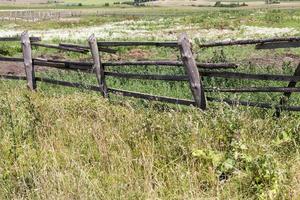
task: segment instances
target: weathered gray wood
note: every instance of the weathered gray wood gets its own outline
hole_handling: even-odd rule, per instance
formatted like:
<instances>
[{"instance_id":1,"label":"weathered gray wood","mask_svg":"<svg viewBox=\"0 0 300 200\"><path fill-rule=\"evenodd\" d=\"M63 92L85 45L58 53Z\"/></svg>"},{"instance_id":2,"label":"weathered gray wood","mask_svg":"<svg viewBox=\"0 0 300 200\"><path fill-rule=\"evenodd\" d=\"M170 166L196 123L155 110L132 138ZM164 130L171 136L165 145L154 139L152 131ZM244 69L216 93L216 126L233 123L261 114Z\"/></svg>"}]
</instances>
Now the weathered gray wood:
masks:
<instances>
[{"instance_id":1,"label":"weathered gray wood","mask_svg":"<svg viewBox=\"0 0 300 200\"><path fill-rule=\"evenodd\" d=\"M1 61L8 62L22 62L25 60L22 58L18 58L4 57L0 57L0 63Z\"/></svg>"},{"instance_id":2,"label":"weathered gray wood","mask_svg":"<svg viewBox=\"0 0 300 200\"><path fill-rule=\"evenodd\" d=\"M188 38L187 34L183 34L179 37L178 41L178 45L180 50L182 61L189 79L190 87L197 107L201 108L202 110L206 109L206 101L203 87L200 75L197 67L196 62L193 56L191 43L190 42Z\"/></svg>"},{"instance_id":3,"label":"weathered gray wood","mask_svg":"<svg viewBox=\"0 0 300 200\"><path fill-rule=\"evenodd\" d=\"M44 59L40 58L37 58L33 60L35 61L46 62L50 63L65 64L66 66L71 65L75 66L86 67L86 69L91 69L93 67L93 63L91 62L86 62L70 61L58 60Z\"/></svg>"},{"instance_id":4,"label":"weathered gray wood","mask_svg":"<svg viewBox=\"0 0 300 200\"><path fill-rule=\"evenodd\" d=\"M110 72L105 72L105 75L108 76L118 77L123 78L136 79L153 80L157 80L174 81L187 81L189 80L188 76L184 75L166 75L148 74L138 74L128 73Z\"/></svg>"},{"instance_id":5,"label":"weathered gray wood","mask_svg":"<svg viewBox=\"0 0 300 200\"><path fill-rule=\"evenodd\" d=\"M22 51L23 53L24 63L27 80L27 85L30 90L35 90L36 88L36 84L34 68L32 60L31 50L31 46L28 32L23 32L21 36Z\"/></svg>"},{"instance_id":6,"label":"weathered gray wood","mask_svg":"<svg viewBox=\"0 0 300 200\"><path fill-rule=\"evenodd\" d=\"M130 42L124 41L120 42L98 42L98 45L102 47L103 46L107 47L123 46L149 46L166 47L171 47L175 48L179 46L178 45L175 41L169 42L134 42L128 41Z\"/></svg>"},{"instance_id":7,"label":"weathered gray wood","mask_svg":"<svg viewBox=\"0 0 300 200\"><path fill-rule=\"evenodd\" d=\"M286 82L292 81L296 81L296 82L300 80L300 76L279 75L261 74L256 74L240 73L236 72L218 71L200 71L200 74L203 76L213 77L228 78L240 79L259 80L280 81L288 81Z\"/></svg>"},{"instance_id":8,"label":"weathered gray wood","mask_svg":"<svg viewBox=\"0 0 300 200\"><path fill-rule=\"evenodd\" d=\"M102 64L105 66L130 66L128 65L135 66L141 65L146 66L150 65L163 66L174 66L178 67L183 66L183 63L178 61L121 61L117 62L106 62ZM196 63L197 67L204 69L228 69L235 68L239 67L235 64L233 63Z\"/></svg>"},{"instance_id":9,"label":"weathered gray wood","mask_svg":"<svg viewBox=\"0 0 300 200\"><path fill-rule=\"evenodd\" d=\"M279 42L296 41L300 41L300 37L291 37L287 38L276 38L262 39L258 39L240 40L232 41L216 42L204 44L200 44L199 47L202 48L214 47L221 46L225 46L240 45L244 45L259 44L271 42Z\"/></svg>"},{"instance_id":10,"label":"weathered gray wood","mask_svg":"<svg viewBox=\"0 0 300 200\"><path fill-rule=\"evenodd\" d=\"M211 97L207 97L207 101L216 102L224 102L230 105L239 106L237 105L248 106L261 108L270 109L275 109L273 108L289 111L300 111L300 107L296 106L287 106L277 105L273 105L269 103L261 102L256 102L244 101L228 99L220 99Z\"/></svg>"},{"instance_id":11,"label":"weathered gray wood","mask_svg":"<svg viewBox=\"0 0 300 200\"><path fill-rule=\"evenodd\" d=\"M69 51L74 52L81 53L85 54L88 53L88 50L75 48L69 47L60 46L49 44L34 43L30 44L33 46L42 47L48 48L57 49L65 51Z\"/></svg>"},{"instance_id":12,"label":"weathered gray wood","mask_svg":"<svg viewBox=\"0 0 300 200\"><path fill-rule=\"evenodd\" d=\"M78 48L79 49L88 50L91 49L87 46L75 44L72 44L60 43L59 46L66 47ZM100 47L98 47L99 51L102 52L110 53L114 54L118 51L117 50L108 48Z\"/></svg>"},{"instance_id":13,"label":"weathered gray wood","mask_svg":"<svg viewBox=\"0 0 300 200\"><path fill-rule=\"evenodd\" d=\"M191 105L195 105L195 102L190 100L173 98L160 96L155 95L143 94L145 93L132 92L124 90L116 89L112 88L108 88L108 91L115 94L130 97L139 98L149 100L159 101L169 103L185 105L189 106Z\"/></svg>"},{"instance_id":14,"label":"weathered gray wood","mask_svg":"<svg viewBox=\"0 0 300 200\"><path fill-rule=\"evenodd\" d=\"M19 37L0 37L0 41L20 41L21 38ZM41 41L41 38L39 37L30 37L30 41L32 42L36 42Z\"/></svg>"},{"instance_id":15,"label":"weathered gray wood","mask_svg":"<svg viewBox=\"0 0 300 200\"><path fill-rule=\"evenodd\" d=\"M112 66L124 66L131 65L135 66L140 65L148 65L167 66L183 66L183 62L173 61L124 61L120 61L118 62L104 62L101 64L105 67ZM232 63L197 63L197 67L203 69L229 69L233 68L233 69L238 67L236 64ZM88 69L93 66L93 63L89 62L68 61L57 60L41 59L40 59L34 59L43 62L61 63L65 63L67 65L71 65L76 66L74 65L81 66L86 66L87 68ZM1 62L1 58L0 56L0 60Z\"/></svg>"},{"instance_id":16,"label":"weathered gray wood","mask_svg":"<svg viewBox=\"0 0 300 200\"><path fill-rule=\"evenodd\" d=\"M6 75L0 75L1 80L2 79L15 80L27 80L26 76L20 76Z\"/></svg>"},{"instance_id":17,"label":"weathered gray wood","mask_svg":"<svg viewBox=\"0 0 300 200\"><path fill-rule=\"evenodd\" d=\"M108 97L107 86L106 87L105 77L104 68L101 62L100 58L99 51L96 38L94 34L92 34L89 38L88 40L92 55L94 64L95 71L99 86L101 88L101 92L103 96L104 97Z\"/></svg>"},{"instance_id":18,"label":"weathered gray wood","mask_svg":"<svg viewBox=\"0 0 300 200\"><path fill-rule=\"evenodd\" d=\"M300 41L286 41L282 42L274 42L264 43L256 45L256 47L255 48L259 50L270 49L288 48L296 48L300 47Z\"/></svg>"},{"instance_id":19,"label":"weathered gray wood","mask_svg":"<svg viewBox=\"0 0 300 200\"><path fill-rule=\"evenodd\" d=\"M205 88L205 92L218 92L235 93L247 93L262 92L266 93L275 92L300 92L300 88L279 87L278 87L251 87L247 88Z\"/></svg>"},{"instance_id":20,"label":"weathered gray wood","mask_svg":"<svg viewBox=\"0 0 300 200\"><path fill-rule=\"evenodd\" d=\"M290 97L292 93L291 91L287 91L289 92L284 92L284 93L280 100L279 104L283 106L285 106L287 104L288 100ZM299 63L294 73L294 76L300 76L300 63ZM288 87L291 88L295 88L297 84L297 81L291 81L290 83L289 81ZM276 117L280 117L281 111L281 109L276 109L275 115Z\"/></svg>"}]
</instances>

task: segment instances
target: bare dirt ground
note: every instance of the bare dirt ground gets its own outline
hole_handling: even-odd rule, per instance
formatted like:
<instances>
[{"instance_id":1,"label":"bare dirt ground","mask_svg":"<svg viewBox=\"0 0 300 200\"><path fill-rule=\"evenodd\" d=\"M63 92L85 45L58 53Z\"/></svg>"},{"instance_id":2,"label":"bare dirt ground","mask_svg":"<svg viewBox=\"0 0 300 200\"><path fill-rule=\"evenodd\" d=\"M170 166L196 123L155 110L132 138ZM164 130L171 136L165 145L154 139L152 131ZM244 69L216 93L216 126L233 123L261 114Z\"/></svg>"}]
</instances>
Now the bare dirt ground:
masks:
<instances>
[{"instance_id":1,"label":"bare dirt ground","mask_svg":"<svg viewBox=\"0 0 300 200\"><path fill-rule=\"evenodd\" d=\"M25 74L24 67L25 66L21 63L5 62L1 62L0 65L0 74L3 75L21 75Z\"/></svg>"}]
</instances>

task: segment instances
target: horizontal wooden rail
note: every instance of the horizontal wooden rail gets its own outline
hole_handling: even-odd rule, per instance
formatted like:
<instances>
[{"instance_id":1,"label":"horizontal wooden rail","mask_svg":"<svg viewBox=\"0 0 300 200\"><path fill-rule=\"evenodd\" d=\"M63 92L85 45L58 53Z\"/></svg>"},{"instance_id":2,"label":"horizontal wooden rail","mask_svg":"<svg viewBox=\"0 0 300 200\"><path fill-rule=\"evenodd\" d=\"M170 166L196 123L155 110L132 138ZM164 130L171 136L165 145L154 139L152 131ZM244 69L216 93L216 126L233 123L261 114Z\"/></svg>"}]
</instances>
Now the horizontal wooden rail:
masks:
<instances>
[{"instance_id":1,"label":"horizontal wooden rail","mask_svg":"<svg viewBox=\"0 0 300 200\"><path fill-rule=\"evenodd\" d=\"M123 73L115 72L105 72L105 75L108 76L123 78L136 79L153 80L157 80L174 81L187 81L189 80L187 76L185 75L161 75L151 74L147 75L143 74Z\"/></svg>"},{"instance_id":2,"label":"horizontal wooden rail","mask_svg":"<svg viewBox=\"0 0 300 200\"><path fill-rule=\"evenodd\" d=\"M238 73L234 72L214 71L200 71L200 75L210 77L231 78L241 79L260 80L281 81L298 81L300 80L300 76L277 75L261 74L256 74ZM187 81L188 77L185 75L161 75L147 74L149 75L141 74L126 73L112 72L106 72L105 74L108 76L136 79L155 80L177 81Z\"/></svg>"},{"instance_id":3,"label":"horizontal wooden rail","mask_svg":"<svg viewBox=\"0 0 300 200\"><path fill-rule=\"evenodd\" d=\"M165 66L175 66L180 67L178 66L183 66L183 63L178 61L121 61L119 62L104 62L103 65L106 66L135 66L142 65L146 66L150 65ZM206 69L234 69L238 67L238 65L233 63L197 63L197 65L199 68Z\"/></svg>"},{"instance_id":4,"label":"horizontal wooden rail","mask_svg":"<svg viewBox=\"0 0 300 200\"><path fill-rule=\"evenodd\" d=\"M19 58L7 57L0 57L0 63L1 61L8 62L24 62L24 59L23 58Z\"/></svg>"},{"instance_id":5,"label":"horizontal wooden rail","mask_svg":"<svg viewBox=\"0 0 300 200\"><path fill-rule=\"evenodd\" d=\"M187 105L187 106L191 105L195 105L195 102L190 100L181 99L166 97L154 95L144 94L145 93L131 92L129 91L112 88L108 88L108 91L112 93L120 95L129 97L140 98L148 100L162 101L162 102L178 104Z\"/></svg>"},{"instance_id":6,"label":"horizontal wooden rail","mask_svg":"<svg viewBox=\"0 0 300 200\"><path fill-rule=\"evenodd\" d=\"M202 76L214 77L227 78L243 79L258 80L280 81L288 81L286 82L292 81L296 81L296 82L300 80L300 76L279 75L261 74L255 74L241 73L235 72L217 71L199 71Z\"/></svg>"},{"instance_id":7,"label":"horizontal wooden rail","mask_svg":"<svg viewBox=\"0 0 300 200\"><path fill-rule=\"evenodd\" d=\"M49 67L64 70L82 71L83 72L92 72L92 67L81 65L69 63L62 63L50 62L38 60L33 60L33 64L36 66Z\"/></svg>"},{"instance_id":8,"label":"horizontal wooden rail","mask_svg":"<svg viewBox=\"0 0 300 200\"><path fill-rule=\"evenodd\" d=\"M85 62L69 61L57 60L45 59L37 58L32 60L35 60L33 61L45 62L50 63L65 64L66 66L71 65L75 66L86 67L86 69L88 69L92 67L93 65L93 63L91 62Z\"/></svg>"},{"instance_id":9,"label":"horizontal wooden rail","mask_svg":"<svg viewBox=\"0 0 300 200\"><path fill-rule=\"evenodd\" d=\"M4 42L15 41L20 41L21 39L21 37L0 37L0 42ZM41 41L41 38L39 37L30 37L30 41L32 42L36 42Z\"/></svg>"},{"instance_id":10,"label":"horizontal wooden rail","mask_svg":"<svg viewBox=\"0 0 300 200\"><path fill-rule=\"evenodd\" d=\"M214 77L227 78L244 79L257 80L283 81L288 82L292 81L296 82L300 81L300 76L279 75L261 74L237 73L239 72L216 71L199 71L202 76ZM64 61L55 60L39 59L33 59L35 65L41 66L45 66L54 67L61 69L86 70L92 70L92 62L86 62ZM114 72L106 72L108 76L122 77L124 78L147 79L161 80L180 81L186 81L188 77L184 76L164 75L150 75L134 74L130 74ZM11 61L22 62L21 58L12 58L0 57L0 61ZM103 63L104 66L108 66L114 63Z\"/></svg>"},{"instance_id":11,"label":"horizontal wooden rail","mask_svg":"<svg viewBox=\"0 0 300 200\"><path fill-rule=\"evenodd\" d=\"M98 46L112 47L121 46L149 46L166 47L174 47L172 48L178 47L178 46L177 42L172 42L174 41L168 42L131 42L124 41L120 42L98 42Z\"/></svg>"},{"instance_id":12,"label":"horizontal wooden rail","mask_svg":"<svg viewBox=\"0 0 300 200\"><path fill-rule=\"evenodd\" d=\"M259 102L242 101L238 100L227 99L220 99L211 97L207 97L207 101L216 102L224 102L230 105L236 106L240 105L244 106L248 106L261 108L270 109L277 109L289 111L300 111L300 107L294 106L289 106L273 105L269 103Z\"/></svg>"},{"instance_id":13,"label":"horizontal wooden rail","mask_svg":"<svg viewBox=\"0 0 300 200\"><path fill-rule=\"evenodd\" d=\"M74 44L60 43L59 46L64 47L68 47L81 49L88 50L89 52L90 48L87 46L82 45ZM117 53L117 50L108 48L100 47L98 47L99 51L102 52L110 53L114 54Z\"/></svg>"},{"instance_id":14,"label":"horizontal wooden rail","mask_svg":"<svg viewBox=\"0 0 300 200\"><path fill-rule=\"evenodd\" d=\"M148 100L162 101L162 102L178 104L187 105L194 105L194 102L190 100L180 99L161 96L145 94L146 93L133 92L112 88L108 88L108 91L117 95L120 95L129 97L140 98ZM36 81L52 84L57 85L76 88L86 89L94 91L100 91L100 89L98 86L86 85L79 83L70 82L45 78L36 77ZM15 80L26 80L26 77L20 76L10 76L2 75L4 76L0 76L0 78L10 79Z\"/></svg>"},{"instance_id":15,"label":"horizontal wooden rail","mask_svg":"<svg viewBox=\"0 0 300 200\"><path fill-rule=\"evenodd\" d=\"M49 44L34 43L30 44L33 46L42 47L56 49L66 51L81 53L85 54L89 52L88 50L78 48L68 47L60 46Z\"/></svg>"},{"instance_id":16,"label":"horizontal wooden rail","mask_svg":"<svg viewBox=\"0 0 300 200\"><path fill-rule=\"evenodd\" d=\"M287 42L274 42L264 43L256 45L256 47L255 48L260 50L261 48L261 50L266 49L271 49L288 48L296 48L300 47L300 41L289 41Z\"/></svg>"},{"instance_id":17,"label":"horizontal wooden rail","mask_svg":"<svg viewBox=\"0 0 300 200\"><path fill-rule=\"evenodd\" d=\"M100 88L98 86L86 85L81 83L71 82L64 81L51 79L47 78L43 78L37 77L36 80L37 81L51 84L63 86L77 88L90 90L95 91L100 91Z\"/></svg>"},{"instance_id":18,"label":"horizontal wooden rail","mask_svg":"<svg viewBox=\"0 0 300 200\"><path fill-rule=\"evenodd\" d=\"M300 88L281 87L250 87L248 88L205 88L205 91L208 92L218 92L235 93L244 93L261 92L269 93L272 92L300 92Z\"/></svg>"},{"instance_id":19,"label":"horizontal wooden rail","mask_svg":"<svg viewBox=\"0 0 300 200\"><path fill-rule=\"evenodd\" d=\"M124 96L144 99L149 100L162 101L162 102L178 104L190 106L188 105L195 105L195 102L190 100L173 98L161 96L145 94L146 93L133 92L112 88L108 88L108 91L117 95L121 95ZM261 108L270 109L276 108L281 110L294 111L300 111L300 107L294 106L289 106L273 105L268 103L260 102L253 102L236 100L228 99L220 99L211 97L207 97L207 100L213 102L224 102L230 105L236 106L240 105L245 106L257 107ZM36 81L52 84L57 85L65 86L69 87L85 89L95 91L99 91L100 88L97 86L89 85L85 85L81 83L77 83L58 80L51 79L47 78L36 77ZM4 79L15 80L26 80L25 76L0 75L0 78Z\"/></svg>"},{"instance_id":20,"label":"horizontal wooden rail","mask_svg":"<svg viewBox=\"0 0 300 200\"><path fill-rule=\"evenodd\" d=\"M200 44L199 47L202 48L214 47L221 46L226 46L241 45L245 45L260 44L270 42L283 42L300 41L300 37L290 37L288 38L279 38L261 39L256 39L242 40L230 41L216 42L204 44Z\"/></svg>"},{"instance_id":21,"label":"horizontal wooden rail","mask_svg":"<svg viewBox=\"0 0 300 200\"><path fill-rule=\"evenodd\" d=\"M137 66L142 65L140 66L146 65L169 66L174 66L178 67L182 66L182 62L176 61L121 61L119 62L106 62L102 63L105 67L112 66ZM93 65L92 62L84 62L70 61L41 59L42 58L40 58L33 59L37 65L42 65L44 62L46 67L48 63L50 63L63 64L67 66L78 66L79 69L91 69L92 65ZM234 69L238 67L238 65L234 63L197 63L198 68L205 69ZM0 57L0 61L22 62L23 62L23 58L18 58ZM64 66L58 66L58 68L62 68ZM53 66L55 65L50 65Z\"/></svg>"},{"instance_id":22,"label":"horizontal wooden rail","mask_svg":"<svg viewBox=\"0 0 300 200\"><path fill-rule=\"evenodd\" d=\"M0 75L1 80L2 79L15 80L27 80L26 76L20 76L6 75Z\"/></svg>"}]
</instances>

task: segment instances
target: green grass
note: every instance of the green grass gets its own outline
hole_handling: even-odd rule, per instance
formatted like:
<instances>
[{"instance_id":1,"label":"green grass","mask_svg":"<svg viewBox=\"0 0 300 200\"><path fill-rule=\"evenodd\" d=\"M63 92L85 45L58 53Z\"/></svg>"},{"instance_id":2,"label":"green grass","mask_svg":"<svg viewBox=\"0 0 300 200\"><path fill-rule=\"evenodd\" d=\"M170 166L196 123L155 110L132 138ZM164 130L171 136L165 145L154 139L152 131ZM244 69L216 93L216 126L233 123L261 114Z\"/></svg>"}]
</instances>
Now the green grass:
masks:
<instances>
[{"instance_id":1,"label":"green grass","mask_svg":"<svg viewBox=\"0 0 300 200\"><path fill-rule=\"evenodd\" d=\"M231 107L224 103L208 103L208 111L201 111L193 107L182 106L122 97L111 94L109 99L103 99L98 92L91 92L81 88L77 89L39 83L37 92L28 92L25 81L16 81L0 80L0 199L298 199L300 194L300 160L299 113L283 112L281 118L273 118L274 109L267 110L240 106ZM298 24L299 10L263 10L259 12L255 10L230 10L204 11L182 17L168 16L166 21L160 27L153 25L146 28L150 30L172 26L176 20L189 26L201 26L205 28L235 28L241 25L299 28ZM198 62L238 62L241 66L235 71L254 73L283 74L293 74L297 64L288 61L282 62L285 57L291 55L297 60L300 49L292 49L265 51L256 51L253 46L199 49L197 45L199 41L195 41L193 48ZM108 86L129 90L167 96L192 99L188 83L175 82L126 80L107 77ZM83 27L128 19L128 17L105 17L85 16L77 23L66 23L49 21L36 23L24 22L15 22L22 28L38 29ZM203 82L205 87L286 86L287 83L213 78L205 78ZM37 76L88 84L97 84L95 75L57 70L37 71ZM274 104L278 103L282 93L234 94L207 93L208 96L266 102ZM110 67L106 70L130 73L167 74L184 74L184 68L162 67ZM177 60L179 56L178 51L165 48L141 47L139 52L149 59L168 59ZM80 55L73 53L64 53L42 48L33 48L34 57L46 56L51 57L59 55L60 59L90 60L91 55ZM117 48L119 53L115 55L101 54L103 60L133 60L137 58L132 53L137 48ZM16 43L1 43L1 56L21 56L20 44ZM300 105L300 97L295 92L290 100L290 105ZM156 17L142 16L129 19L139 19L152 20ZM254 61L269 58L275 61L258 63ZM164 8L168 13L175 11ZM11 22L3 22L4 27ZM82 43L87 41L68 41ZM181 11L184 15L187 10ZM57 43L61 41L48 41Z\"/></svg>"},{"instance_id":2,"label":"green grass","mask_svg":"<svg viewBox=\"0 0 300 200\"><path fill-rule=\"evenodd\" d=\"M83 92L72 90L66 93L64 88L41 85L38 93L29 93L22 82L3 81L1 85L0 95L1 155L0 198L5 199L20 199L24 198L45 199L63 199L67 198L84 199L155 199L188 199L195 198L246 199L251 198L274 199L285 199L296 198L299 191L297 183L299 179L299 114L286 113L279 119L272 119L272 111L248 108L234 108L218 104L203 112L193 108L181 107L172 107L166 110L161 110L161 104L148 102L146 108L129 100L115 101L104 100L97 93Z\"/></svg>"}]
</instances>

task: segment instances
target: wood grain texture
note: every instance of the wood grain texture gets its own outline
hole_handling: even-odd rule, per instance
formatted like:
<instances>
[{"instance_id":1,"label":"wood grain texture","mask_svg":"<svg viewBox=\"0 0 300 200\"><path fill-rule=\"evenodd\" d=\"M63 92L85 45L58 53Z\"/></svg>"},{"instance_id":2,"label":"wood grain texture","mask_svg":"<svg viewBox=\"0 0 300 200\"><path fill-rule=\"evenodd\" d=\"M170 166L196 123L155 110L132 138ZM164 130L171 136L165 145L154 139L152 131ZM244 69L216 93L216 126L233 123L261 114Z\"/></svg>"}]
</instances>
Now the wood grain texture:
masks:
<instances>
[{"instance_id":1,"label":"wood grain texture","mask_svg":"<svg viewBox=\"0 0 300 200\"><path fill-rule=\"evenodd\" d=\"M96 75L98 83L102 93L103 97L108 97L107 87L106 84L105 77L104 68L101 62L101 59L99 53L97 42L97 40L94 34L92 34L89 38L88 40L91 52L93 59L94 64L93 67L95 70Z\"/></svg>"},{"instance_id":2,"label":"wood grain texture","mask_svg":"<svg viewBox=\"0 0 300 200\"><path fill-rule=\"evenodd\" d=\"M29 37L28 32L23 32L21 36L21 42L23 55L24 61L25 71L27 79L27 85L30 90L35 90L36 88L36 84L34 68L32 60L32 56L31 45Z\"/></svg>"},{"instance_id":3,"label":"wood grain texture","mask_svg":"<svg viewBox=\"0 0 300 200\"><path fill-rule=\"evenodd\" d=\"M195 59L192 52L192 47L187 35L185 33L180 36L178 40L178 44L182 60L182 62L184 66L189 79L190 87L192 93L197 107L198 107L203 110L207 109L206 108L206 101L203 87L200 74L199 74Z\"/></svg>"}]
</instances>

